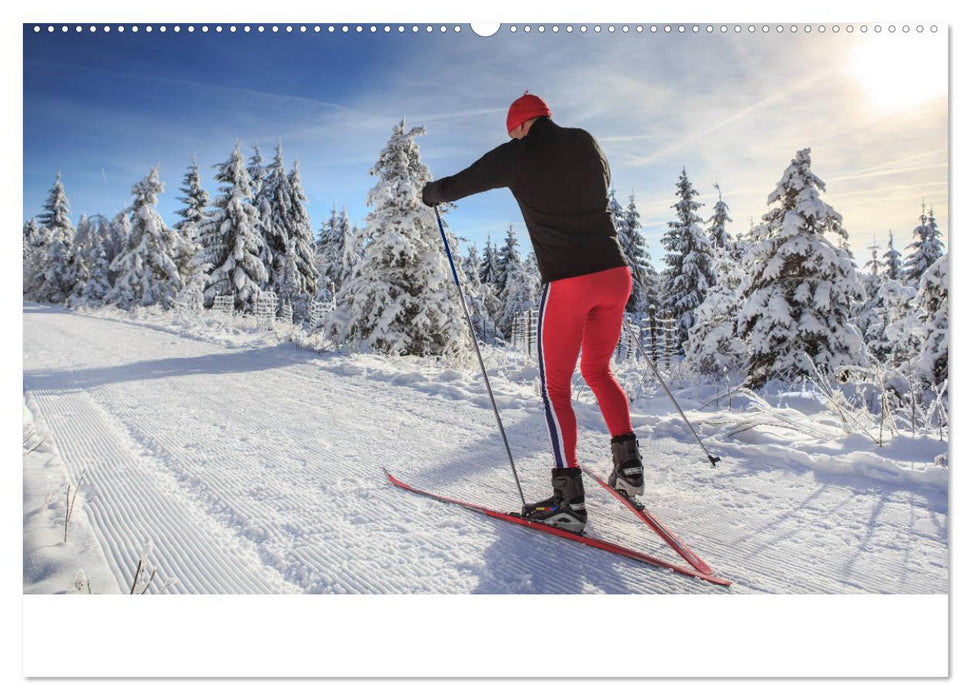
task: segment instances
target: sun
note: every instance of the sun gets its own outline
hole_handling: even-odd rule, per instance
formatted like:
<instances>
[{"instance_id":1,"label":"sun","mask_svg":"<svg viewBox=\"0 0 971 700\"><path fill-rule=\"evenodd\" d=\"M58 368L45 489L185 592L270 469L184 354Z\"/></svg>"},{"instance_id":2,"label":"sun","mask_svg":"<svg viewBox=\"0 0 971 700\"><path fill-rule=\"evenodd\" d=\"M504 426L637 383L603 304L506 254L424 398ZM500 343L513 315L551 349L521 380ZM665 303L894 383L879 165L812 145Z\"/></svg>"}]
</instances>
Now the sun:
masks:
<instances>
[{"instance_id":1,"label":"sun","mask_svg":"<svg viewBox=\"0 0 971 700\"><path fill-rule=\"evenodd\" d=\"M918 36L886 35L867 37L851 56L847 70L860 84L870 103L875 108L897 111L917 107L931 100L948 95L948 61L946 36Z\"/></svg>"}]
</instances>

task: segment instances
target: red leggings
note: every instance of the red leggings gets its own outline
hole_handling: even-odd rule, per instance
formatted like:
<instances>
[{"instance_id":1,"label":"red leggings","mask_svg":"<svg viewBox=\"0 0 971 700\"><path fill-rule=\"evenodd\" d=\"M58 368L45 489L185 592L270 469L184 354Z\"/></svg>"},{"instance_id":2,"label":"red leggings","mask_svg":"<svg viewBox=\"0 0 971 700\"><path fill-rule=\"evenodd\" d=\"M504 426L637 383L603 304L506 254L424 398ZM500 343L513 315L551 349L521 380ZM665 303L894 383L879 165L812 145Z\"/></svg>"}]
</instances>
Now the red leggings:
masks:
<instances>
[{"instance_id":1,"label":"red leggings","mask_svg":"<svg viewBox=\"0 0 971 700\"><path fill-rule=\"evenodd\" d=\"M602 414L612 437L632 433L628 399L610 369L610 360L620 338L624 308L631 293L632 281L629 267L623 266L595 273L553 281L544 287L538 322L538 352L543 399L556 467L577 467L576 450L576 419L571 404L571 382L578 358L582 351L580 366L582 375L596 397Z\"/></svg>"}]
</instances>

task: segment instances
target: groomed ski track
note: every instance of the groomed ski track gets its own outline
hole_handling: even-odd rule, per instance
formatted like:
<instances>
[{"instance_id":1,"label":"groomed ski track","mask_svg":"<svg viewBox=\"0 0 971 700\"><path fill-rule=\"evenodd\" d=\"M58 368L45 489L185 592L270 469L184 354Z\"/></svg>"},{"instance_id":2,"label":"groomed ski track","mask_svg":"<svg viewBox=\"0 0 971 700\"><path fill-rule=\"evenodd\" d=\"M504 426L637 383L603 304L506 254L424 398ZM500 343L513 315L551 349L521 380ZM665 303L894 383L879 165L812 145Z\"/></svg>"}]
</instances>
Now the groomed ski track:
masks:
<instances>
[{"instance_id":1,"label":"groomed ski track","mask_svg":"<svg viewBox=\"0 0 971 700\"><path fill-rule=\"evenodd\" d=\"M947 493L841 475L828 476L785 464L756 464L727 457L713 470L695 444L664 438L642 446L648 457L646 504L672 531L734 585L728 590L406 494L385 481L385 465L414 485L499 510L518 509L518 498L484 390L475 373L395 364L381 359L322 355L289 347L235 348L133 323L71 313L58 307L24 304L24 390L30 405L45 421L74 483L84 469L83 504L121 590L128 590L145 540L152 541L150 560L169 593L759 593L944 593L948 591ZM494 386L527 498L546 497L549 473L545 427L537 401L519 386L497 381ZM611 496L588 480L589 532L677 563L679 557ZM580 460L606 473L606 439L586 423L589 411L581 408ZM653 419L634 414L635 429Z\"/></svg>"}]
</instances>

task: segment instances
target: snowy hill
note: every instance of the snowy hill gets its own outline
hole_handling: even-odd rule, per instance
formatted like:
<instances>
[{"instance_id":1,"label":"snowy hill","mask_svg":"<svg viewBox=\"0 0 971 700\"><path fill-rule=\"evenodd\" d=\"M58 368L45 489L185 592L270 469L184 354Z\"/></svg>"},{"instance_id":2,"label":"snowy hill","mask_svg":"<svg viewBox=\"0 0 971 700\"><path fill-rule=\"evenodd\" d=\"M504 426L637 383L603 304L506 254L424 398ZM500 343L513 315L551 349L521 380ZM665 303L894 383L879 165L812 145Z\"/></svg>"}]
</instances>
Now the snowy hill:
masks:
<instances>
[{"instance_id":1,"label":"snowy hill","mask_svg":"<svg viewBox=\"0 0 971 700\"><path fill-rule=\"evenodd\" d=\"M504 510L519 509L518 498L483 385L475 370L409 358L314 353L263 335L173 323L171 315L140 313L141 321L109 309L90 315L24 303L24 417L49 439L25 459L24 592L72 591L81 569L93 593L129 591L142 558L140 585L150 592L183 593L853 593L945 593L949 590L947 461L934 462L948 447L935 437L897 435L882 448L858 432L846 434L816 395L803 390L736 398L732 410L711 404L704 387L672 386L711 450L724 458L713 470L662 393L645 384L632 392L634 425L648 460L647 503L651 510L734 586L724 589L489 519L397 490L384 481L383 466L419 487ZM486 358L527 499L548 496L548 440L529 358L502 356L497 350ZM589 532L676 562L676 554L610 496L588 481ZM579 458L605 474L610 460L606 434L591 393L578 387ZM50 533L63 532L65 489L84 474L66 545ZM622 371L627 386L650 377L643 366ZM45 544L57 547L57 560L39 550Z\"/></svg>"}]
</instances>

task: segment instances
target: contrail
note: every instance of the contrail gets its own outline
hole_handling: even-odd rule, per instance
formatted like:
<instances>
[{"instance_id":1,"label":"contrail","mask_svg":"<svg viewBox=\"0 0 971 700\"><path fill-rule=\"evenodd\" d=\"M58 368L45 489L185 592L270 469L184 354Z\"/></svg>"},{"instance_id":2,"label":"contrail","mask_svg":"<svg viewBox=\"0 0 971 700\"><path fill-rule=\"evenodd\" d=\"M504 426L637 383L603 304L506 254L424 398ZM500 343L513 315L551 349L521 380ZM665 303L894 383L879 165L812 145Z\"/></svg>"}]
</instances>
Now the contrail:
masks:
<instances>
[{"instance_id":1,"label":"contrail","mask_svg":"<svg viewBox=\"0 0 971 700\"><path fill-rule=\"evenodd\" d=\"M828 184L832 182L838 182L852 180L873 178L922 170L947 167L947 161L936 162L908 167L889 168L881 170L877 167L862 171L837 176L827 177L824 181Z\"/></svg>"},{"instance_id":2,"label":"contrail","mask_svg":"<svg viewBox=\"0 0 971 700\"><path fill-rule=\"evenodd\" d=\"M947 147L931 151L922 152L898 159L858 170L849 172L829 178L836 180L854 176L858 176L872 173L881 169L910 162L911 161L929 158L948 151ZM934 165L947 165L947 160L921 166L914 166L914 170L921 167L930 167Z\"/></svg>"},{"instance_id":3,"label":"contrail","mask_svg":"<svg viewBox=\"0 0 971 700\"><path fill-rule=\"evenodd\" d=\"M749 106L720 122L691 136L680 142L662 149L650 155L631 161L634 166L647 164L670 152L675 151L761 108L778 101L822 78L828 76L838 71L830 70L808 78L783 91L776 93Z\"/></svg>"}]
</instances>

